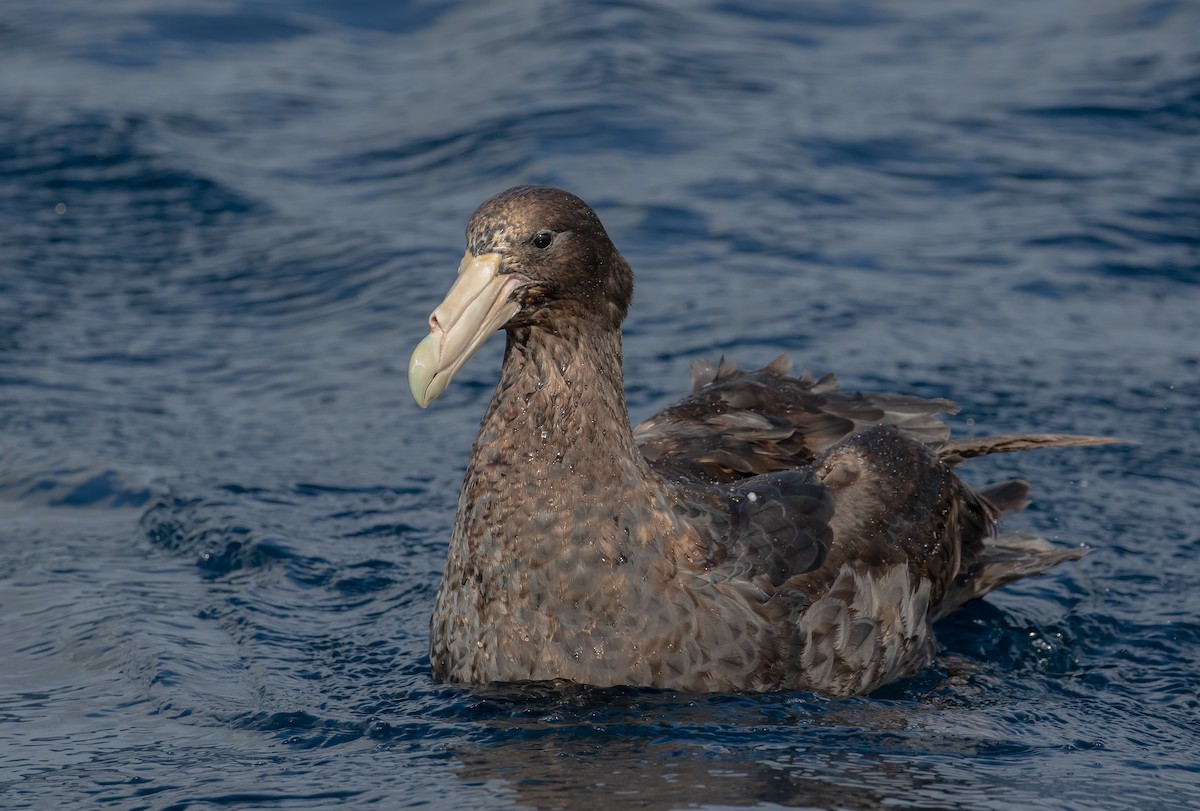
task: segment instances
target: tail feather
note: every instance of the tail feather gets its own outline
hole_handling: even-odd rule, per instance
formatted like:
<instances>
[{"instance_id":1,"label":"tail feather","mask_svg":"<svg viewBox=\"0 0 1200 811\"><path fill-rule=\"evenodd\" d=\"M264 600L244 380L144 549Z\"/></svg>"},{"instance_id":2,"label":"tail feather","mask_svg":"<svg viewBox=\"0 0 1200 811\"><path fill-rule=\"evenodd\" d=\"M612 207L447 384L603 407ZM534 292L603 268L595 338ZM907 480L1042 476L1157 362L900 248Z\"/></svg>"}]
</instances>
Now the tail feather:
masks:
<instances>
[{"instance_id":1,"label":"tail feather","mask_svg":"<svg viewBox=\"0 0 1200 811\"><path fill-rule=\"evenodd\" d=\"M1007 584L1031 575L1038 574L1059 563L1081 558L1091 550L1085 547L1055 547L1043 538L1019 531L1010 531L1002 534L989 541L981 554L961 571L933 613L933 620L940 619L965 604Z\"/></svg>"},{"instance_id":2,"label":"tail feather","mask_svg":"<svg viewBox=\"0 0 1200 811\"><path fill-rule=\"evenodd\" d=\"M1029 483L1020 479L1015 479L986 486L978 491L983 497L1005 515L1020 512L1030 503L1029 495L1030 489Z\"/></svg>"},{"instance_id":3,"label":"tail feather","mask_svg":"<svg viewBox=\"0 0 1200 811\"><path fill-rule=\"evenodd\" d=\"M931 615L934 620L940 619L963 605L1011 582L1039 573L1061 562L1080 559L1091 550L1083 547L1060 548L1037 536L1018 531L1010 531L964 546L962 568ZM967 438L947 441L937 446L937 454L946 465L954 466L969 458L998 453L1053 447L1076 447L1131 443L1124 439L1064 434L1032 434ZM1029 484L1022 480L1011 480L980 489L977 494L1000 514L1018 512L1028 504Z\"/></svg>"},{"instance_id":4,"label":"tail feather","mask_svg":"<svg viewBox=\"0 0 1200 811\"><path fill-rule=\"evenodd\" d=\"M946 441L938 447L937 451L942 461L951 466L957 465L966 459L997 453L1011 452L1051 447L1072 447L1117 444L1129 444L1128 440L1116 438L1061 434L1033 434L1029 435L1008 435L985 437L972 437Z\"/></svg>"}]
</instances>

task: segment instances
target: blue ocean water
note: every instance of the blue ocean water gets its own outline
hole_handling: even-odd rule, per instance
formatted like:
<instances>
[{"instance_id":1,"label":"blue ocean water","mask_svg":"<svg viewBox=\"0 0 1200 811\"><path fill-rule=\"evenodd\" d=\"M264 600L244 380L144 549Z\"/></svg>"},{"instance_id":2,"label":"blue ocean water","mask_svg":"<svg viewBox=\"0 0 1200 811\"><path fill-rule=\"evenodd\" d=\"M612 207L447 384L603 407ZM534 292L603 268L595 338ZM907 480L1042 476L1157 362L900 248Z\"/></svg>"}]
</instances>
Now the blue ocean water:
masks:
<instances>
[{"instance_id":1,"label":"blue ocean water","mask_svg":"<svg viewBox=\"0 0 1200 811\"><path fill-rule=\"evenodd\" d=\"M1056 0L967 5L944 2L444 2L9 0L0 10L0 807L17 808L1071 808L1194 808L1200 780L1200 6L1188 2ZM944 657L928 672L863 699L832 701L808 694L701 696L639 690L460 689L431 682L426 629L468 450L496 377L501 341L492 341L427 413L412 404L403 375L407 357L456 270L466 218L484 197L524 181L562 185L591 201L639 275L625 342L627 390L635 422L683 394L693 357L725 355L752 366L785 351L816 373L836 371L846 387L954 398L958 434L1059 431L1125 436L1139 445L1003 456L966 467L975 484L1019 475L1034 483L1036 502L1012 524L1095 550L1082 561L1006 589L939 624Z\"/></svg>"}]
</instances>

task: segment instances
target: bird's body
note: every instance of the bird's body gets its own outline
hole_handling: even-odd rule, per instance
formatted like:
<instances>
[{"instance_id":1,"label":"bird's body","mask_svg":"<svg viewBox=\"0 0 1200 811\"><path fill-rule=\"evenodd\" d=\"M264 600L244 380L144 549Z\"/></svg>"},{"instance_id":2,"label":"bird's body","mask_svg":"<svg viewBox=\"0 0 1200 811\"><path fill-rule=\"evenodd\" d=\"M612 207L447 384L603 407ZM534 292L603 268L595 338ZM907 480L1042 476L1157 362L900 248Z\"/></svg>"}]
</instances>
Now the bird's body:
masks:
<instances>
[{"instance_id":1,"label":"bird's body","mask_svg":"<svg viewBox=\"0 0 1200 811\"><path fill-rule=\"evenodd\" d=\"M1050 435L950 443L936 413L954 409L948 401L842 393L831 379L789 378L786 358L747 374L726 363L697 366L693 395L632 430L623 393L620 327L632 294L632 275L589 207L565 191L519 186L484 203L472 218L460 279L431 319L431 334L414 354L409 379L422 406L438 395L459 366L496 328L508 333L501 378L472 450L431 625L431 662L436 679L465 683L559 679L601 686L638 685L697 691L804 689L839 695L862 694L928 665L936 649L932 621L996 586L1083 553L1024 536L993 536L999 509L956 477L949 465L971 455L1045 445L1094 444L1103 440ZM1019 482L994 492L1001 506L1019 506L1028 488Z\"/></svg>"}]
</instances>

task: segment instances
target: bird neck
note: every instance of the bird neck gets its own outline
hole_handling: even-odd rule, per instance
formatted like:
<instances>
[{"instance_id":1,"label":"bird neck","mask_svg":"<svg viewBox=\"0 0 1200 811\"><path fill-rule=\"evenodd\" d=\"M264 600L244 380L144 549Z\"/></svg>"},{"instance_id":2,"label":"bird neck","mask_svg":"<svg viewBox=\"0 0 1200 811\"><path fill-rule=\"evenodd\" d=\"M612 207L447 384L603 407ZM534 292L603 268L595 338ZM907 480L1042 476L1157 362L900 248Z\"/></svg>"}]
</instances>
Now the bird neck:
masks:
<instances>
[{"instance_id":1,"label":"bird neck","mask_svg":"<svg viewBox=\"0 0 1200 811\"><path fill-rule=\"evenodd\" d=\"M608 541L622 517L663 503L660 484L636 446L627 415L621 367L620 330L561 326L552 333L535 327L510 330L500 382L482 423L469 464L454 534L454 543L468 546L460 551L472 559L557 553L555 545L603 538Z\"/></svg>"},{"instance_id":2,"label":"bird neck","mask_svg":"<svg viewBox=\"0 0 1200 811\"><path fill-rule=\"evenodd\" d=\"M475 450L476 460L513 466L510 475L539 484L539 492L554 488L556 482L582 477L591 480L598 471L613 479L615 474L644 474L650 471L635 443L628 417L623 385L621 335L619 330L602 328L586 322L548 331L536 327L509 332L504 362L496 392L484 418Z\"/></svg>"}]
</instances>

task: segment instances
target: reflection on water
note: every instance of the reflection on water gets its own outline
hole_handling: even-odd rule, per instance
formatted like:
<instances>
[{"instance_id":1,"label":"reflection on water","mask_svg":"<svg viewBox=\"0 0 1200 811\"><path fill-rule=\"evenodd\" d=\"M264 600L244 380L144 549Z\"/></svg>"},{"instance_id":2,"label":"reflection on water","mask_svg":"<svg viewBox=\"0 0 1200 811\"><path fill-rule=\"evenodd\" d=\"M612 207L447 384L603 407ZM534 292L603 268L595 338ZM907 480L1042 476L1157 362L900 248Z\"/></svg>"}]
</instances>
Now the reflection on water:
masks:
<instances>
[{"instance_id":1,"label":"reflection on water","mask_svg":"<svg viewBox=\"0 0 1200 811\"><path fill-rule=\"evenodd\" d=\"M926 703L871 700L831 702L809 697L765 698L760 696L696 697L628 691L574 691L572 698L538 690L531 696L516 689L483 704L492 733L476 743L453 747L457 777L468 784L495 787L516 805L540 808L574 808L582 792L596 808L676 808L702 801L705 806L739 808L768 804L789 807L880 808L898 803L952 804L959 798L985 799L1002 791L1011 803L1037 802L1037 795L959 772L953 765L960 757L1009 757L1025 753L1028 748L998 739L926 730L925 721L940 703L935 695Z\"/></svg>"}]
</instances>

